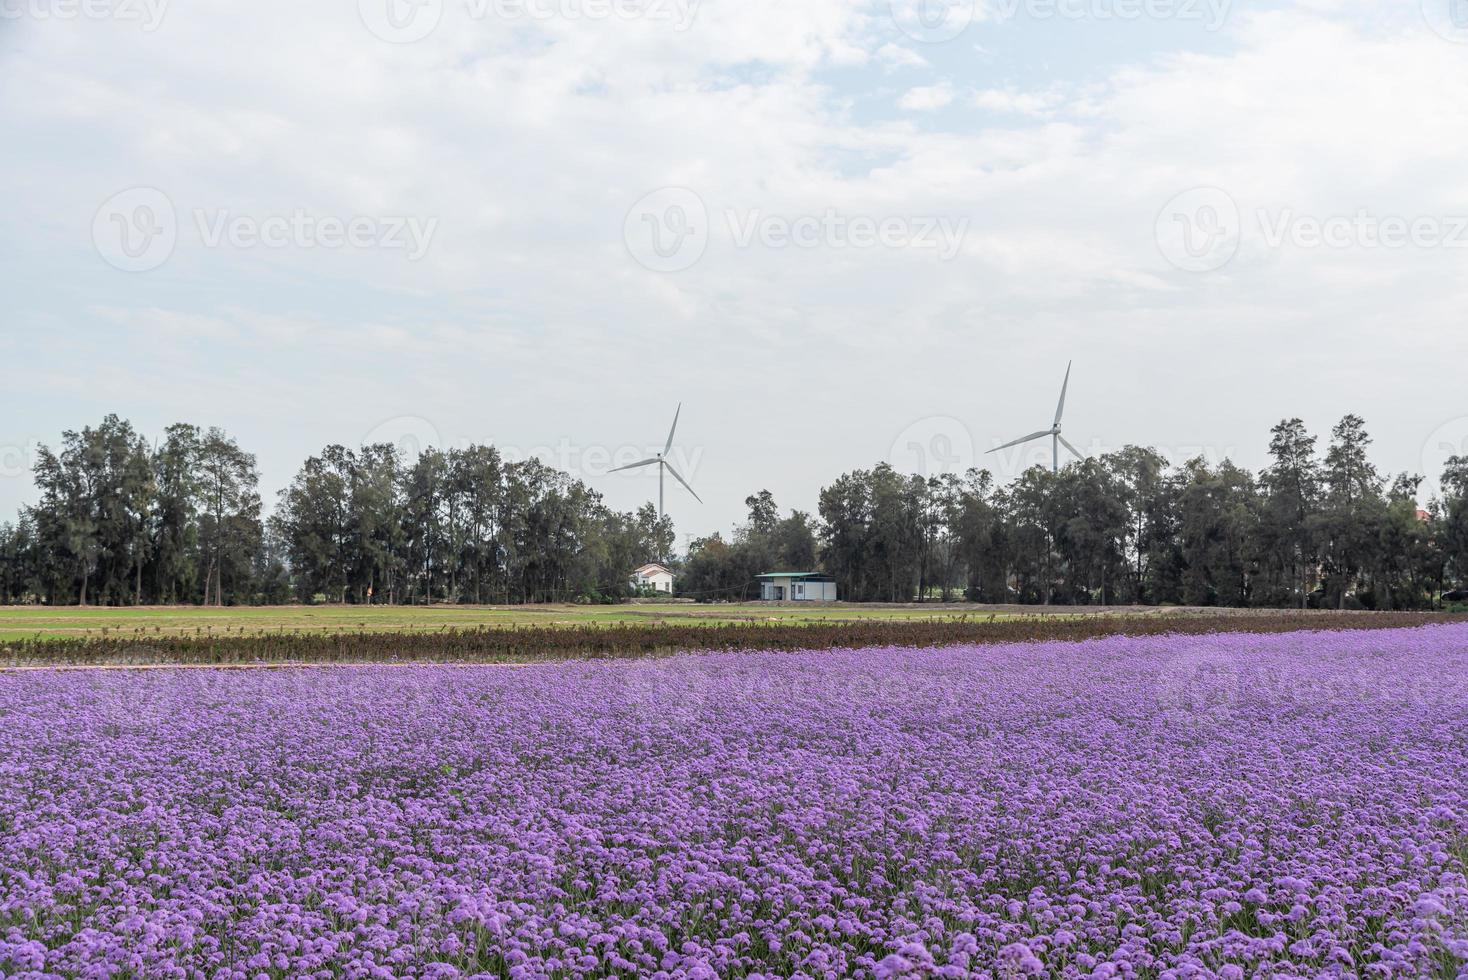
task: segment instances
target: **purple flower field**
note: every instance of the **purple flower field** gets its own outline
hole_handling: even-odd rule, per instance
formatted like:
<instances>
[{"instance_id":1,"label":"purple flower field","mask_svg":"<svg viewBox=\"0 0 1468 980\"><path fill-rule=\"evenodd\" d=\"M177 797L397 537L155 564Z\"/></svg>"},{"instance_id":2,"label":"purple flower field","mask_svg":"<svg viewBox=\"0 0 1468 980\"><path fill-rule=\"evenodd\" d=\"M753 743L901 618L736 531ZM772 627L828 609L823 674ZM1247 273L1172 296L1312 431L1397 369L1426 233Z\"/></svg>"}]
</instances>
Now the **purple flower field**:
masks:
<instances>
[{"instance_id":1,"label":"purple flower field","mask_svg":"<svg viewBox=\"0 0 1468 980\"><path fill-rule=\"evenodd\" d=\"M1144 638L1116 637L1077 644L724 655L525 666L29 672L0 674L0 977L918 976L1468 976L1468 624L1411 630Z\"/></svg>"}]
</instances>

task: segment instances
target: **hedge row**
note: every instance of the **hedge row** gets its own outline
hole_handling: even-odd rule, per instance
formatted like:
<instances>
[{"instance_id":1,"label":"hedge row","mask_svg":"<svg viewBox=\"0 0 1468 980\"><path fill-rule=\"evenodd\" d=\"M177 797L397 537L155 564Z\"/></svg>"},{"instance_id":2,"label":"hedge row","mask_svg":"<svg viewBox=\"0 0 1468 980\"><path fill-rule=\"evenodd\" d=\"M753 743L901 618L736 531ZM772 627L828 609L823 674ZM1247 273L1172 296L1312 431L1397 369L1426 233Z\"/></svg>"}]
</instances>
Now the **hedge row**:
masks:
<instances>
[{"instance_id":1,"label":"hedge row","mask_svg":"<svg viewBox=\"0 0 1468 980\"><path fill-rule=\"evenodd\" d=\"M1042 615L1014 618L984 617L926 621L856 621L799 625L761 622L709 625L675 623L454 629L425 632L279 632L238 636L126 634L96 637L12 641L0 648L0 663L12 666L75 665L234 665L314 663L516 663L580 657L635 657L686 651L741 650L792 650L884 646L928 647L972 643L1008 643L1050 640L1073 641L1118 634L1144 635L1411 627L1466 619L1461 615L1439 613L1335 612L1270 612L1235 615Z\"/></svg>"}]
</instances>

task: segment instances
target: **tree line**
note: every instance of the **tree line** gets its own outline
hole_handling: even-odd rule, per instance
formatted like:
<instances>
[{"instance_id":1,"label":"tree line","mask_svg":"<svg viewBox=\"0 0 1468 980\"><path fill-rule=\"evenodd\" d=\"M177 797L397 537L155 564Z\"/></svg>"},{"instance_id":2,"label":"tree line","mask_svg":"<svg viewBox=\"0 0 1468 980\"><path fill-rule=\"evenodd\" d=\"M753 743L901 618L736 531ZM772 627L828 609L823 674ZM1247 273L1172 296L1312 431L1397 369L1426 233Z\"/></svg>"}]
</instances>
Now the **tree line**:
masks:
<instances>
[{"instance_id":1,"label":"tree line","mask_svg":"<svg viewBox=\"0 0 1468 980\"><path fill-rule=\"evenodd\" d=\"M508 461L492 446L426 451L410 459L389 444L328 448L305 462L265 518L255 458L221 429L175 424L152 446L118 416L63 436L58 449L41 448L33 469L40 500L0 529L0 601L60 604L489 603L616 600L630 595L629 570L660 555L676 571L680 594L704 600L756 598L758 573L773 570L823 571L836 579L843 600L904 602L919 599L1068 604L1113 603L1400 609L1427 608L1468 578L1468 456L1454 456L1441 477L1441 496L1419 509L1419 475L1382 475L1369 460L1370 438L1360 417L1348 415L1335 427L1323 452L1298 418L1272 429L1268 465L1256 475L1228 461L1171 466L1154 450L1132 447L1067 465L1057 473L1035 466L1004 486L983 470L927 477L899 473L886 463L844 474L820 492L817 513L781 513L768 490L747 497L748 519L729 534L696 539L681 558L673 558L674 527L649 504L632 513L613 511L585 484L536 460Z\"/></svg>"},{"instance_id":2,"label":"tree line","mask_svg":"<svg viewBox=\"0 0 1468 980\"><path fill-rule=\"evenodd\" d=\"M672 549L673 529L649 504L632 514L613 511L586 485L535 460L507 461L491 446L426 451L409 460L389 443L352 449L334 444L307 460L279 497L272 517L263 517L256 460L221 429L175 424L152 446L126 421L111 414L99 426L64 432L59 449L41 448L33 468L40 500L0 529L0 601L84 605L196 604L495 602L614 599L626 595L629 569Z\"/></svg>"},{"instance_id":3,"label":"tree line","mask_svg":"<svg viewBox=\"0 0 1468 980\"><path fill-rule=\"evenodd\" d=\"M1003 487L985 470L925 477L899 473L886 463L844 474L820 492L817 517L795 512L781 522L768 493L750 497L750 518L726 540L720 534L693 542L679 584L689 593L757 596L753 569L821 570L835 578L841 598L854 601L968 600L992 603L1141 604L1398 609L1430 608L1468 580L1468 456L1454 456L1441 476L1442 496L1421 509L1417 498L1423 477L1406 473L1388 479L1369 460L1370 437L1360 416L1348 415L1335 426L1323 452L1299 418L1283 421L1271 431L1270 464L1255 475L1227 460L1213 465L1199 457L1174 468L1154 450L1132 447L1067 465L1057 473L1037 465Z\"/></svg>"}]
</instances>

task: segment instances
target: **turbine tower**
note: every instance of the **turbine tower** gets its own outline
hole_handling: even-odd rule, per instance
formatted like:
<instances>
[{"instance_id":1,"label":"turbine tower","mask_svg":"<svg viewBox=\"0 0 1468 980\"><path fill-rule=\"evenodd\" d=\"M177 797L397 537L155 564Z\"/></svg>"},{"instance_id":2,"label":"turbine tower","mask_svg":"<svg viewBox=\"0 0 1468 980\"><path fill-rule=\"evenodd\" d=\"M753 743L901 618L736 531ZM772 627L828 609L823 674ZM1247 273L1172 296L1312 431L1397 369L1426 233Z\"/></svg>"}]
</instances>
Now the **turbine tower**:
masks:
<instances>
[{"instance_id":1,"label":"turbine tower","mask_svg":"<svg viewBox=\"0 0 1468 980\"><path fill-rule=\"evenodd\" d=\"M1080 460L1086 458L1061 435L1062 428L1061 424L1065 403L1069 376L1072 362L1068 362L1062 389L1052 425L1049 429L1041 430L1011 441L987 451L991 453L1049 436L1052 441L1052 473L1058 473L1059 465L1059 447L1063 445Z\"/></svg>"},{"instance_id":2,"label":"turbine tower","mask_svg":"<svg viewBox=\"0 0 1468 980\"><path fill-rule=\"evenodd\" d=\"M701 504L701 499L667 459L673 443L674 435L681 410L681 401L675 412L675 417L671 426L663 452L656 455L627 465L614 468L607 472L615 472L639 468L656 464L659 472L659 485L658 514L660 521L664 513L664 470L669 473Z\"/></svg>"}]
</instances>

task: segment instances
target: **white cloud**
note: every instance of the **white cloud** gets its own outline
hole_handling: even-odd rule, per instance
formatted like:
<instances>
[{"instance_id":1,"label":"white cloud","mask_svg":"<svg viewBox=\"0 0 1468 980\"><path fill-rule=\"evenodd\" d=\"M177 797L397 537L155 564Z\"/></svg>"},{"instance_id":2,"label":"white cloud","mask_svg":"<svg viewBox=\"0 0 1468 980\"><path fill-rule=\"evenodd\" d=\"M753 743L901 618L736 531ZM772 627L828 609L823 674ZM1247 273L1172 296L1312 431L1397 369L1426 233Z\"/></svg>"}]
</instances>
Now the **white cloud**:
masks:
<instances>
[{"instance_id":1,"label":"white cloud","mask_svg":"<svg viewBox=\"0 0 1468 980\"><path fill-rule=\"evenodd\" d=\"M952 86L946 82L931 86L920 86L909 89L899 100L899 106L904 109L915 111L930 111L945 107L952 103L955 97L955 92Z\"/></svg>"},{"instance_id":2,"label":"white cloud","mask_svg":"<svg viewBox=\"0 0 1468 980\"><path fill-rule=\"evenodd\" d=\"M1055 89L1032 92L1022 92L1011 89L989 89L974 93L973 103L976 107L989 111L1039 117L1051 116L1063 103L1063 96Z\"/></svg>"},{"instance_id":3,"label":"white cloud","mask_svg":"<svg viewBox=\"0 0 1468 980\"><path fill-rule=\"evenodd\" d=\"M1248 233L1228 267L1200 276L1170 267L1152 237L1159 209L1177 192L1205 184L1226 190L1249 223L1258 213L1441 215L1468 213L1460 163L1468 150L1468 62L1418 21L1382 20L1370 5L1307 7L1232 19L1222 39L1020 84L1000 34L975 58L973 39L923 47L902 39L876 7L843 1L703 3L685 32L654 21L483 23L451 3L438 30L419 44L387 45L362 28L354 5L198 2L171 6L152 35L110 24L9 23L0 86L25 95L0 104L0 158L13 185L0 247L15 284L7 328L16 397L39 406L58 386L53 344L69 349L65 412L26 421L42 439L104 410L272 433L288 418L292 433L262 456L268 483L282 484L300 447L352 439L360 417L429 416L446 432L516 433L520 442L626 438L623 411L649 391L684 396L706 456L709 508L674 514L689 531L713 530L738 517L744 495L766 481L785 503L810 507L820 480L878 458L906 423L929 414L970 419L978 439L1028 422L1034 386L1059 359L1077 357L1076 422L1104 440L1262 447L1272 415L1358 411L1402 436L1377 441L1388 468L1412 467L1412 433L1458 413L1462 251L1271 248ZM130 276L105 266L88 239L97 206L120 189L141 184L163 188L182 215L200 207L241 213L408 214L440 219L433 246L419 263L388 252L207 248L185 229L163 268ZM723 215L753 210L776 216L948 217L969 223L960 254L949 263L915 250L736 247ZM621 238L630 206L664 185L694 189L709 212L708 249L693 268L668 275L638 267ZM748 424L748 406L774 392L833 419L820 440ZM1332 382L1402 344L1435 354L1365 390ZM894 93L894 69L925 70L934 62L948 79ZM635 505L639 488L609 485L616 506ZM0 506L24 500L24 488L0 486ZM756 476L741 459L769 458Z\"/></svg>"},{"instance_id":4,"label":"white cloud","mask_svg":"<svg viewBox=\"0 0 1468 980\"><path fill-rule=\"evenodd\" d=\"M927 59L910 48L893 43L887 43L878 48L875 54L878 61L890 68L913 68L928 67L930 63Z\"/></svg>"}]
</instances>

